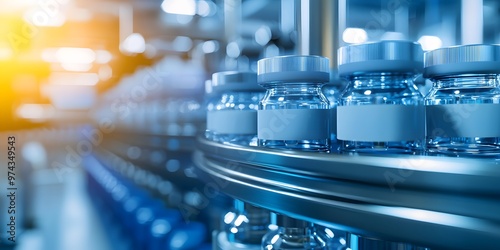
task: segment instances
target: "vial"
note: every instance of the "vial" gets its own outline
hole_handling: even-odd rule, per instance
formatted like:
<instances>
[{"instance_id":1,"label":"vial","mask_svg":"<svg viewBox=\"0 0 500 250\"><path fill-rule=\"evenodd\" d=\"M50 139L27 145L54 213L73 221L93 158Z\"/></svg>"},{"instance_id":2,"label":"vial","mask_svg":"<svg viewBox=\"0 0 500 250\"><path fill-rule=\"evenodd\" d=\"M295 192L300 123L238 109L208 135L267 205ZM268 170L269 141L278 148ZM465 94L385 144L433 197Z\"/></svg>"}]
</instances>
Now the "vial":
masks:
<instances>
[{"instance_id":1,"label":"vial","mask_svg":"<svg viewBox=\"0 0 500 250\"><path fill-rule=\"evenodd\" d=\"M336 69L330 69L330 81L322 87L322 91L325 96L329 102L329 109L330 115L329 113L330 122L329 120L330 134L330 139L331 147L332 151L338 151L337 136L336 137L337 125L337 108L340 96L341 91L344 87L344 81L339 77Z\"/></svg>"},{"instance_id":2,"label":"vial","mask_svg":"<svg viewBox=\"0 0 500 250\"><path fill-rule=\"evenodd\" d=\"M158 212L158 216L151 224L149 229L148 250L159 250L164 249L165 244L165 240L168 236L175 229L178 224L182 224L182 217L181 212L177 210L164 208Z\"/></svg>"},{"instance_id":3,"label":"vial","mask_svg":"<svg viewBox=\"0 0 500 250\"><path fill-rule=\"evenodd\" d=\"M328 248L327 243L328 239L321 230L317 230L314 224L304 221L292 218L281 214L276 215L278 229L269 231L262 239L262 250L295 250L299 249L310 250L327 250Z\"/></svg>"},{"instance_id":4,"label":"vial","mask_svg":"<svg viewBox=\"0 0 500 250\"><path fill-rule=\"evenodd\" d=\"M422 151L425 134L425 116L422 96L412 80L423 70L423 52L420 44L408 41L382 41L378 42L353 45L340 48L338 52L338 65L339 75L348 81L348 85L341 95L337 112L337 136L341 151L352 153L413 153Z\"/></svg>"},{"instance_id":5,"label":"vial","mask_svg":"<svg viewBox=\"0 0 500 250\"><path fill-rule=\"evenodd\" d=\"M259 146L272 148L308 151L328 151L330 143L329 120L329 103L320 88L329 80L329 62L328 58L316 56L281 56L258 60L258 82L267 89L266 94L259 104L258 119L258 132Z\"/></svg>"},{"instance_id":6,"label":"vial","mask_svg":"<svg viewBox=\"0 0 500 250\"><path fill-rule=\"evenodd\" d=\"M261 250L261 245L262 237L267 233L270 222L270 213L268 210L258 207L252 205L239 200L234 200L234 210L225 214L223 218L223 223L224 227L222 231L217 233L214 242L216 242L216 250Z\"/></svg>"},{"instance_id":7,"label":"vial","mask_svg":"<svg viewBox=\"0 0 500 250\"><path fill-rule=\"evenodd\" d=\"M348 249L347 242L347 232L332 228L325 227L321 226L317 226L317 229L322 231L326 237L327 241L327 245L329 250L346 250Z\"/></svg>"},{"instance_id":8,"label":"vial","mask_svg":"<svg viewBox=\"0 0 500 250\"><path fill-rule=\"evenodd\" d=\"M248 145L257 146L257 117L258 103L264 94L264 89L257 84L257 77L255 73L251 72L244 72L228 71L222 72L214 73L212 77L212 88L218 97L207 104L207 129L205 135L207 139L226 144Z\"/></svg>"},{"instance_id":9,"label":"vial","mask_svg":"<svg viewBox=\"0 0 500 250\"><path fill-rule=\"evenodd\" d=\"M191 221L189 222L182 222L177 224L173 229L171 233L166 237L164 246L160 249L182 250L186 250L199 249L202 244L206 241L207 234L207 230L206 225L200 222Z\"/></svg>"},{"instance_id":10,"label":"vial","mask_svg":"<svg viewBox=\"0 0 500 250\"><path fill-rule=\"evenodd\" d=\"M424 76L432 81L433 87L425 98L427 136L426 141L428 153L432 153L458 156L481 156L498 157L500 153L500 92L499 85L500 63L500 45L465 45L453 47L443 48L425 53Z\"/></svg>"}]
</instances>

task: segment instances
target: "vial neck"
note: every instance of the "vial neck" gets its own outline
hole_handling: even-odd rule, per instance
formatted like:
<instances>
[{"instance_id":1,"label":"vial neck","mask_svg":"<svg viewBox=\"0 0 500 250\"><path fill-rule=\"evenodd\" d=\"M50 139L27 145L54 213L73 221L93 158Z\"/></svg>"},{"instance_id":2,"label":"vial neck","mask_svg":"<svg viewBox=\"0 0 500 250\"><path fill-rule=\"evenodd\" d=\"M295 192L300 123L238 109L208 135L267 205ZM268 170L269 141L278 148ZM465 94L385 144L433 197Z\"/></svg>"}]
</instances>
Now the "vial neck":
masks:
<instances>
[{"instance_id":1,"label":"vial neck","mask_svg":"<svg viewBox=\"0 0 500 250\"><path fill-rule=\"evenodd\" d=\"M367 74L355 76L351 77L351 82L353 82L355 87L383 88L386 87L406 87L413 84L414 74L410 74L400 73L396 74L392 73L378 73L374 74Z\"/></svg>"},{"instance_id":2,"label":"vial neck","mask_svg":"<svg viewBox=\"0 0 500 250\"><path fill-rule=\"evenodd\" d=\"M260 94L258 92L244 91L226 91L228 92L224 92L220 95L225 96L249 96L256 95Z\"/></svg>"},{"instance_id":3,"label":"vial neck","mask_svg":"<svg viewBox=\"0 0 500 250\"><path fill-rule=\"evenodd\" d=\"M494 88L499 86L500 75L494 74L472 74L470 75L462 75L448 76L434 79L434 87L439 88L453 88L457 87L464 88L485 87L489 87Z\"/></svg>"},{"instance_id":4,"label":"vial neck","mask_svg":"<svg viewBox=\"0 0 500 250\"><path fill-rule=\"evenodd\" d=\"M240 91L228 91L230 92L226 92L222 93L221 98L222 101L225 102L239 101L250 100L254 97L258 96L260 94L256 92Z\"/></svg>"},{"instance_id":5,"label":"vial neck","mask_svg":"<svg viewBox=\"0 0 500 250\"><path fill-rule=\"evenodd\" d=\"M294 237L308 235L310 230L308 227L302 228L295 228L283 227L282 229L281 227L281 232L285 235L290 237Z\"/></svg>"},{"instance_id":6,"label":"vial neck","mask_svg":"<svg viewBox=\"0 0 500 250\"><path fill-rule=\"evenodd\" d=\"M282 84L269 84L264 87L268 88L270 93L273 94L281 94L292 95L297 94L299 95L304 94L316 94L321 93L321 89L324 84L325 83L284 83L286 84L280 83Z\"/></svg>"},{"instance_id":7,"label":"vial neck","mask_svg":"<svg viewBox=\"0 0 500 250\"><path fill-rule=\"evenodd\" d=\"M235 200L234 203L234 207L236 211L240 214L245 214L251 225L265 225L269 224L270 218L270 212L266 209L254 206L248 203L246 203L240 200Z\"/></svg>"},{"instance_id":8,"label":"vial neck","mask_svg":"<svg viewBox=\"0 0 500 250\"><path fill-rule=\"evenodd\" d=\"M276 224L280 227L280 231L284 234L286 235L293 236L306 235L312 224L308 222L301 220L289 217L284 215L278 214L276 218Z\"/></svg>"}]
</instances>

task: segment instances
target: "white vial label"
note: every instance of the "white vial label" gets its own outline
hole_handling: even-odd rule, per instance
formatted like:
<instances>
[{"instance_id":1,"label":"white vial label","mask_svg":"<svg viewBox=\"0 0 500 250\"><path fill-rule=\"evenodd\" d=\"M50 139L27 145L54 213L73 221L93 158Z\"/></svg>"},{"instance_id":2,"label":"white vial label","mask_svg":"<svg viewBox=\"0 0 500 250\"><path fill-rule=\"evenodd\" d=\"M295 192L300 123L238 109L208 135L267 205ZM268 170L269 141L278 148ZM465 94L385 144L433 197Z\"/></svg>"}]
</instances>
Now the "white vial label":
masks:
<instances>
[{"instance_id":1,"label":"white vial label","mask_svg":"<svg viewBox=\"0 0 500 250\"><path fill-rule=\"evenodd\" d=\"M331 133L336 133L337 131L337 107L332 107L329 112L330 124L329 123Z\"/></svg>"},{"instance_id":2,"label":"white vial label","mask_svg":"<svg viewBox=\"0 0 500 250\"><path fill-rule=\"evenodd\" d=\"M257 134L257 110L221 110L219 111L209 111L207 114L207 129L221 134Z\"/></svg>"},{"instance_id":3,"label":"white vial label","mask_svg":"<svg viewBox=\"0 0 500 250\"><path fill-rule=\"evenodd\" d=\"M427 133L429 137L500 137L500 104L449 104L445 105L434 105L426 107L427 125Z\"/></svg>"},{"instance_id":4,"label":"white vial label","mask_svg":"<svg viewBox=\"0 0 500 250\"><path fill-rule=\"evenodd\" d=\"M329 138L329 109L275 109L273 110L258 110L258 138L266 140L320 140Z\"/></svg>"},{"instance_id":5,"label":"white vial label","mask_svg":"<svg viewBox=\"0 0 500 250\"><path fill-rule=\"evenodd\" d=\"M423 139L425 135L425 125L424 121L425 117L424 110L424 106L387 105L359 105L355 106L339 106L337 113L337 136L338 140L355 141L380 142L407 141Z\"/></svg>"}]
</instances>

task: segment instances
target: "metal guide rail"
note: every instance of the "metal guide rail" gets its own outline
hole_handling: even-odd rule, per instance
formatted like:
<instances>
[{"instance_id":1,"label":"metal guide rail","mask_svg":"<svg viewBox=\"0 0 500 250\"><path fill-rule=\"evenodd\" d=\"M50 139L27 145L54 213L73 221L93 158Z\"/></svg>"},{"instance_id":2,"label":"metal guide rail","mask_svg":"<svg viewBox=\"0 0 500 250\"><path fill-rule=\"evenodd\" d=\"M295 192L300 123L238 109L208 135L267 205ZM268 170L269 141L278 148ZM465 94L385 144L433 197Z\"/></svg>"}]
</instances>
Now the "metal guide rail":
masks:
<instances>
[{"instance_id":1,"label":"metal guide rail","mask_svg":"<svg viewBox=\"0 0 500 250\"><path fill-rule=\"evenodd\" d=\"M355 156L321 153L308 153L292 151L283 151L221 144L198 138L198 149L194 154L194 161L198 168L206 174L205 179L207 183L211 182L223 192L229 195L271 210L301 219L359 234L395 241L408 242L436 249L471 249L476 248L493 249L500 244L500 163L494 160L478 159L465 159L425 156Z\"/></svg>"}]
</instances>

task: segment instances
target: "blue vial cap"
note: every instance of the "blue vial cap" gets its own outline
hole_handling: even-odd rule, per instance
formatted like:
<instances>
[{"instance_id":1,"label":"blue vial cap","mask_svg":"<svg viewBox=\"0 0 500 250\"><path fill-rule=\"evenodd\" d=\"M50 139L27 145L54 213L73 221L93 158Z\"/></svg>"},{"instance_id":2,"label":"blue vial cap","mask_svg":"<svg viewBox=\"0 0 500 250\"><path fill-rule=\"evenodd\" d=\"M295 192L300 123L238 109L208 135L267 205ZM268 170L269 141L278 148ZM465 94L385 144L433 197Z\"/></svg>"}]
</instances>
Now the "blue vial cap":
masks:
<instances>
[{"instance_id":1,"label":"blue vial cap","mask_svg":"<svg viewBox=\"0 0 500 250\"><path fill-rule=\"evenodd\" d=\"M371 73L384 72L417 73L421 73L423 68L423 51L421 45L415 42L397 40L399 41L384 41L369 43L350 45L338 49L338 72L341 77Z\"/></svg>"},{"instance_id":2,"label":"blue vial cap","mask_svg":"<svg viewBox=\"0 0 500 250\"><path fill-rule=\"evenodd\" d=\"M324 83L328 82L330 78L329 59L325 57L317 56L280 56L258 60L258 83Z\"/></svg>"},{"instance_id":3,"label":"blue vial cap","mask_svg":"<svg viewBox=\"0 0 500 250\"><path fill-rule=\"evenodd\" d=\"M166 241L166 245L164 249L181 250L195 249L205 241L207 234L207 230L205 225L201 223L197 222L191 222L185 223L178 224L172 232L168 237Z\"/></svg>"},{"instance_id":4,"label":"blue vial cap","mask_svg":"<svg viewBox=\"0 0 500 250\"><path fill-rule=\"evenodd\" d=\"M431 51L425 53L424 64L424 77L431 77L464 74L500 73L500 45L494 45L477 44L473 45L465 45L442 48Z\"/></svg>"},{"instance_id":5,"label":"blue vial cap","mask_svg":"<svg viewBox=\"0 0 500 250\"><path fill-rule=\"evenodd\" d=\"M168 249L165 246L168 235L174 231L177 225L181 222L182 218L180 213L178 210L168 209L164 209L160 211L156 219L152 223L150 227L150 235L148 240L149 250L157 250Z\"/></svg>"},{"instance_id":6,"label":"blue vial cap","mask_svg":"<svg viewBox=\"0 0 500 250\"><path fill-rule=\"evenodd\" d=\"M213 248L212 244L208 243L206 243L204 244L197 249L199 250L213 250Z\"/></svg>"},{"instance_id":7,"label":"blue vial cap","mask_svg":"<svg viewBox=\"0 0 500 250\"><path fill-rule=\"evenodd\" d=\"M163 237L169 233L182 219L182 217L179 211L178 210L168 209L162 209L164 210L158 212L157 218L155 220L152 224L150 229L152 237Z\"/></svg>"},{"instance_id":8,"label":"blue vial cap","mask_svg":"<svg viewBox=\"0 0 500 250\"><path fill-rule=\"evenodd\" d=\"M212 75L212 88L214 92L233 91L258 91L262 92L266 90L257 84L257 77L256 73L252 72L224 71L226 72L217 72Z\"/></svg>"}]
</instances>

